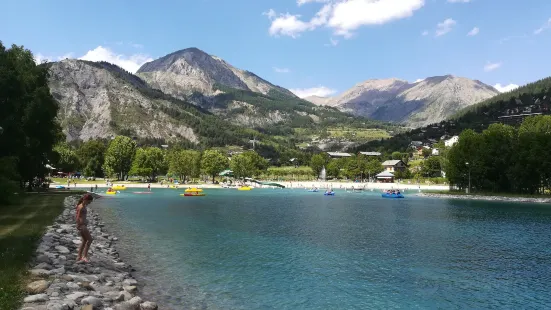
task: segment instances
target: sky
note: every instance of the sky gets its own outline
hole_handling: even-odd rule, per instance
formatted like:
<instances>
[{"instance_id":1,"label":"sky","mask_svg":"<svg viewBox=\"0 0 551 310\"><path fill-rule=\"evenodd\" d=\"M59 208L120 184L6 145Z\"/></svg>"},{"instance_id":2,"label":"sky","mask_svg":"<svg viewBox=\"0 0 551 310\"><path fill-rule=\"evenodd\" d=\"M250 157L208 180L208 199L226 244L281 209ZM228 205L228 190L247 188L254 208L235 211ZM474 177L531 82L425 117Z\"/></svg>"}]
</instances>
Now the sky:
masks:
<instances>
[{"instance_id":1,"label":"sky","mask_svg":"<svg viewBox=\"0 0 551 310\"><path fill-rule=\"evenodd\" d=\"M302 98L309 95L330 96L338 94L367 79L399 78L412 82L431 76L450 74L479 80L504 91L551 75L551 0L233 0L155 1L105 0L83 1L4 0L0 22L0 40L5 45L22 45L31 50L38 61L77 58L95 61L110 61L133 73L144 63L181 49L195 47L222 58L236 67L250 71L273 83L289 89Z\"/></svg>"}]
</instances>

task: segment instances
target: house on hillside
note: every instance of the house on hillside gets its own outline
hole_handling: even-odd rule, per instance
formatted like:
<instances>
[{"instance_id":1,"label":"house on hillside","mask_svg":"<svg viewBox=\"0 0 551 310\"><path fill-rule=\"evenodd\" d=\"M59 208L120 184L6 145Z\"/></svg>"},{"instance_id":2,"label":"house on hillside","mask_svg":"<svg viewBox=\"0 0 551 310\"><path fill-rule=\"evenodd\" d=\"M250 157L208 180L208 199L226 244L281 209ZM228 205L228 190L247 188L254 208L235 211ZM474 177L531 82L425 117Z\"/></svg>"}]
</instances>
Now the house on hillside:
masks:
<instances>
[{"instance_id":1,"label":"house on hillside","mask_svg":"<svg viewBox=\"0 0 551 310\"><path fill-rule=\"evenodd\" d=\"M439 149L435 148L433 149L432 150L432 155L435 156L439 156Z\"/></svg>"},{"instance_id":2,"label":"house on hillside","mask_svg":"<svg viewBox=\"0 0 551 310\"><path fill-rule=\"evenodd\" d=\"M351 157L352 155L348 153L334 152L327 152L327 153L330 157L330 158L334 159L343 158Z\"/></svg>"},{"instance_id":3,"label":"house on hillside","mask_svg":"<svg viewBox=\"0 0 551 310\"><path fill-rule=\"evenodd\" d=\"M446 139L444 143L446 147L451 147L458 142L459 138L459 136L453 136L453 137L447 140Z\"/></svg>"},{"instance_id":4,"label":"house on hillside","mask_svg":"<svg viewBox=\"0 0 551 310\"><path fill-rule=\"evenodd\" d=\"M383 167L384 165L385 171L392 172L401 171L405 171L405 170L407 166L402 160L388 160L382 163Z\"/></svg>"},{"instance_id":5,"label":"house on hillside","mask_svg":"<svg viewBox=\"0 0 551 310\"><path fill-rule=\"evenodd\" d=\"M423 142L421 141L411 141L410 146L411 148L415 148L423 146Z\"/></svg>"},{"instance_id":6,"label":"house on hillside","mask_svg":"<svg viewBox=\"0 0 551 310\"><path fill-rule=\"evenodd\" d=\"M381 153L379 152L359 152L359 154L364 155L370 157L374 157L381 156Z\"/></svg>"}]
</instances>

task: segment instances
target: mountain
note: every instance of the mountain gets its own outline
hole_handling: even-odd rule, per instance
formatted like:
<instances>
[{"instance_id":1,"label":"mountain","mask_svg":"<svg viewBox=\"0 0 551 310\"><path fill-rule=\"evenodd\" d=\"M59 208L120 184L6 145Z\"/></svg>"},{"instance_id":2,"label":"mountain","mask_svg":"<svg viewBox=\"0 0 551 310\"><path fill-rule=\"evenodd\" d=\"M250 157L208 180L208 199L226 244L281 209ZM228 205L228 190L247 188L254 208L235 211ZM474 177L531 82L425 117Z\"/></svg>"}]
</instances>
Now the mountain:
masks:
<instances>
[{"instance_id":1,"label":"mountain","mask_svg":"<svg viewBox=\"0 0 551 310\"><path fill-rule=\"evenodd\" d=\"M464 129L471 129L480 132L493 123L502 123L517 126L527 117L535 115L551 115L551 77L525 85L509 92L500 94L491 98L465 108L457 112L446 120L407 132L399 134L389 139L369 142L353 149L355 151L379 151L389 153L396 151L402 152L407 148L411 141L418 141L427 142L431 139L439 141L443 136L459 135Z\"/></svg>"},{"instance_id":2,"label":"mountain","mask_svg":"<svg viewBox=\"0 0 551 310\"><path fill-rule=\"evenodd\" d=\"M183 100L177 99L151 88L140 78L114 65L104 62L94 62L70 59L58 62L48 63L49 71L49 85L51 93L60 105L58 117L68 140L87 140L93 138L110 138L119 134L131 136L138 139L179 142L183 142L192 145L214 146L237 145L245 146L253 135L262 136L258 132L231 125L211 113Z\"/></svg>"},{"instance_id":3,"label":"mountain","mask_svg":"<svg viewBox=\"0 0 551 310\"><path fill-rule=\"evenodd\" d=\"M196 48L188 48L167 55L143 65L136 74L150 86L172 96L192 103L234 124L264 130L274 126L285 126L289 128L320 126L327 126L333 124L347 124L354 123L353 116L343 113L335 108L318 106L299 98L287 89L275 85L250 72L236 68L220 58L206 53ZM366 123L365 119L360 121Z\"/></svg>"},{"instance_id":4,"label":"mountain","mask_svg":"<svg viewBox=\"0 0 551 310\"><path fill-rule=\"evenodd\" d=\"M272 84L251 72L239 69L234 67L222 59L218 57L210 55L197 48L187 48L170 54L150 62L146 63L140 67L136 74L146 81L153 87L161 90L165 93L180 98L184 98L194 93L192 92L199 92L205 95L214 95L217 90L216 85L221 85L235 89L244 90L260 93L265 95L274 90L285 94L294 98L295 95L286 89Z\"/></svg>"},{"instance_id":5,"label":"mountain","mask_svg":"<svg viewBox=\"0 0 551 310\"><path fill-rule=\"evenodd\" d=\"M464 108L499 94L496 89L479 81L450 75L432 77L413 83L398 79L376 79L363 82L356 85L339 96L327 98L317 97L304 98L314 104L335 107L342 111L378 120L400 123L416 128L439 122L443 120Z\"/></svg>"}]
</instances>

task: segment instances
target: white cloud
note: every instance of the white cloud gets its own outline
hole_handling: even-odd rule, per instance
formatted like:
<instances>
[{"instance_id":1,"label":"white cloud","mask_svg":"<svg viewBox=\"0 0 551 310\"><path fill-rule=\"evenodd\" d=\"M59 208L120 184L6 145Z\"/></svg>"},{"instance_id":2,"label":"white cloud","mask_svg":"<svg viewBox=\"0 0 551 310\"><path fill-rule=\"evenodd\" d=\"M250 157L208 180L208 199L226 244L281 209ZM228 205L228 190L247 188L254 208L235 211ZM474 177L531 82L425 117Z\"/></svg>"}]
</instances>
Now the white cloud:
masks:
<instances>
[{"instance_id":1,"label":"white cloud","mask_svg":"<svg viewBox=\"0 0 551 310\"><path fill-rule=\"evenodd\" d=\"M331 1L329 0L297 0L297 5L300 6L301 6L308 3L315 3L313 2L320 3L325 3Z\"/></svg>"},{"instance_id":2,"label":"white cloud","mask_svg":"<svg viewBox=\"0 0 551 310\"><path fill-rule=\"evenodd\" d=\"M418 79L413 82L416 83L426 80L424 79Z\"/></svg>"},{"instance_id":3,"label":"white cloud","mask_svg":"<svg viewBox=\"0 0 551 310\"><path fill-rule=\"evenodd\" d=\"M437 24L437 27L435 35L436 37L442 36L450 32L457 23L456 21L450 18L448 18L442 22Z\"/></svg>"},{"instance_id":4,"label":"white cloud","mask_svg":"<svg viewBox=\"0 0 551 310\"><path fill-rule=\"evenodd\" d=\"M331 16L327 25L334 29L336 34L347 37L351 36L350 32L357 29L362 26L371 25L381 25L396 20L412 16L415 11L424 6L424 0L381 0L377 1L369 0L351 0L338 2L332 9Z\"/></svg>"},{"instance_id":5,"label":"white cloud","mask_svg":"<svg viewBox=\"0 0 551 310\"><path fill-rule=\"evenodd\" d=\"M499 83L498 83L493 86L493 87L497 89L498 91L502 93L511 91L519 87L519 85L513 84L503 85L503 86Z\"/></svg>"},{"instance_id":6,"label":"white cloud","mask_svg":"<svg viewBox=\"0 0 551 310\"><path fill-rule=\"evenodd\" d=\"M267 12L263 12L262 15L264 15L268 17L270 19L274 19L277 15L277 14L273 9L269 9Z\"/></svg>"},{"instance_id":7,"label":"white cloud","mask_svg":"<svg viewBox=\"0 0 551 310\"><path fill-rule=\"evenodd\" d=\"M273 67L273 70L278 73L289 73L291 72L290 69L286 68Z\"/></svg>"},{"instance_id":8,"label":"white cloud","mask_svg":"<svg viewBox=\"0 0 551 310\"><path fill-rule=\"evenodd\" d=\"M474 36L478 34L480 30L478 27L475 27L466 35L470 36Z\"/></svg>"},{"instance_id":9,"label":"white cloud","mask_svg":"<svg viewBox=\"0 0 551 310\"><path fill-rule=\"evenodd\" d=\"M351 37L353 31L363 26L372 25L381 25L396 20L412 16L415 11L423 7L425 0L335 0L331 1L321 0L297 0L298 6L312 2L331 2L326 4L317 12L315 16L308 21L302 20L301 15L286 13L277 15L273 8L263 13L272 21L269 31L270 35L275 36L281 35L296 38L303 32L307 31L311 31L322 26L326 26L334 30L335 35L343 36L347 38Z\"/></svg>"},{"instance_id":10,"label":"white cloud","mask_svg":"<svg viewBox=\"0 0 551 310\"><path fill-rule=\"evenodd\" d=\"M324 86L319 86L317 87L310 88L294 89L290 89L290 91L294 93L296 95L301 98L303 98L311 96L326 97L334 94L338 91Z\"/></svg>"},{"instance_id":11,"label":"white cloud","mask_svg":"<svg viewBox=\"0 0 551 310\"><path fill-rule=\"evenodd\" d=\"M337 46L339 42L339 41L333 38L330 38L330 42L323 45L328 46Z\"/></svg>"},{"instance_id":12,"label":"white cloud","mask_svg":"<svg viewBox=\"0 0 551 310\"><path fill-rule=\"evenodd\" d=\"M447 2L452 3L468 3L472 0L447 0Z\"/></svg>"},{"instance_id":13,"label":"white cloud","mask_svg":"<svg viewBox=\"0 0 551 310\"><path fill-rule=\"evenodd\" d=\"M78 59L93 61L105 61L117 65L122 68L134 74L144 63L154 60L147 55L143 54L135 54L128 56L120 54L117 54L110 49L102 46L99 46L94 49L89 51L83 56Z\"/></svg>"},{"instance_id":14,"label":"white cloud","mask_svg":"<svg viewBox=\"0 0 551 310\"><path fill-rule=\"evenodd\" d=\"M501 67L502 65L502 63L501 62L495 63L488 62L484 67L484 71L487 72L493 71Z\"/></svg>"},{"instance_id":15,"label":"white cloud","mask_svg":"<svg viewBox=\"0 0 551 310\"><path fill-rule=\"evenodd\" d=\"M551 18L549 18L549 20L541 27L535 30L534 33L536 35L541 34L542 32L551 28Z\"/></svg>"},{"instance_id":16,"label":"white cloud","mask_svg":"<svg viewBox=\"0 0 551 310\"><path fill-rule=\"evenodd\" d=\"M426 30L425 30L421 33L422 36L426 36L430 33Z\"/></svg>"}]
</instances>

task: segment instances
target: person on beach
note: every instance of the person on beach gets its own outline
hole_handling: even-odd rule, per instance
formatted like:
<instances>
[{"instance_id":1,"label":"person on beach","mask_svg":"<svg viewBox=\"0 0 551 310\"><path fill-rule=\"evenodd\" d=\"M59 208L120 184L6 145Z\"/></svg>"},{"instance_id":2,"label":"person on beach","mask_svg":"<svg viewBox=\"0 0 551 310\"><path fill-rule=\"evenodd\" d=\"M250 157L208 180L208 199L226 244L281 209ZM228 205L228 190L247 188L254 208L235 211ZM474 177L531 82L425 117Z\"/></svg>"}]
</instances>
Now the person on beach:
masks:
<instances>
[{"instance_id":1,"label":"person on beach","mask_svg":"<svg viewBox=\"0 0 551 310\"><path fill-rule=\"evenodd\" d=\"M79 249L77 257L77 262L83 261L84 262L89 262L87 255L88 255L88 251L93 239L87 227L88 222L87 217L87 207L93 199L92 195L88 194L84 194L79 200L77 204L76 213L76 225L77 229L80 233L82 240Z\"/></svg>"},{"instance_id":2,"label":"person on beach","mask_svg":"<svg viewBox=\"0 0 551 310\"><path fill-rule=\"evenodd\" d=\"M148 187L148 191L151 191L151 186L149 183L147 189Z\"/></svg>"}]
</instances>

